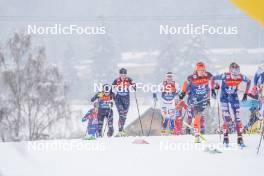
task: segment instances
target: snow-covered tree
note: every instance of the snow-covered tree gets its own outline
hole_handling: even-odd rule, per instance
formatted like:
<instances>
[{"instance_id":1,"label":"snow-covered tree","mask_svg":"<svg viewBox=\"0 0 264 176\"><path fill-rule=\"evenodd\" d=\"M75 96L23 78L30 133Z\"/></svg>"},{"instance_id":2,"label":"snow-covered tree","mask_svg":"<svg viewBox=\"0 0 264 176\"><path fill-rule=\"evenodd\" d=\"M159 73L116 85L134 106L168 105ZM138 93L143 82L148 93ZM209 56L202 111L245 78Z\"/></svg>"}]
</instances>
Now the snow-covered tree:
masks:
<instances>
[{"instance_id":1,"label":"snow-covered tree","mask_svg":"<svg viewBox=\"0 0 264 176\"><path fill-rule=\"evenodd\" d=\"M1 127L0 132L3 140L34 140L53 136L58 130L54 129L56 124L69 117L69 110L66 101L65 88L64 81L57 67L48 63L45 53L45 49L42 47L38 48L36 52L31 48L31 40L30 36L21 33L17 33L8 41L7 46L6 53L10 53L5 57L6 68L1 70L1 83L2 91L0 102Z\"/></svg>"}]
</instances>

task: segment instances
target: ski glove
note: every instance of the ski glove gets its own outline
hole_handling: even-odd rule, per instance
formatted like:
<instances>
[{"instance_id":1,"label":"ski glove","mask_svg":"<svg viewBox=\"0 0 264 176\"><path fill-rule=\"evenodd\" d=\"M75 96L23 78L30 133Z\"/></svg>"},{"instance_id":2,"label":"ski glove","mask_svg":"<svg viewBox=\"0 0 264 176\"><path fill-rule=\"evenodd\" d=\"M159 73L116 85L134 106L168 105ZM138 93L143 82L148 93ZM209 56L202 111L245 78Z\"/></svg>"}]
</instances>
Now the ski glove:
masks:
<instances>
[{"instance_id":1,"label":"ski glove","mask_svg":"<svg viewBox=\"0 0 264 176\"><path fill-rule=\"evenodd\" d=\"M207 106L210 107L211 103L210 104L210 99L208 99L207 102Z\"/></svg>"},{"instance_id":2,"label":"ski glove","mask_svg":"<svg viewBox=\"0 0 264 176\"><path fill-rule=\"evenodd\" d=\"M216 93L214 88L213 90L212 88L211 93L212 98L216 99Z\"/></svg>"},{"instance_id":3,"label":"ski glove","mask_svg":"<svg viewBox=\"0 0 264 176\"><path fill-rule=\"evenodd\" d=\"M217 83L216 83L214 88L215 90L219 90L220 88L219 84Z\"/></svg>"},{"instance_id":4,"label":"ski glove","mask_svg":"<svg viewBox=\"0 0 264 176\"><path fill-rule=\"evenodd\" d=\"M181 100L184 99L184 98L186 94L187 93L183 92L179 95L179 97Z\"/></svg>"},{"instance_id":5,"label":"ski glove","mask_svg":"<svg viewBox=\"0 0 264 176\"><path fill-rule=\"evenodd\" d=\"M154 101L157 101L157 93L153 93L153 97Z\"/></svg>"},{"instance_id":6,"label":"ski glove","mask_svg":"<svg viewBox=\"0 0 264 176\"><path fill-rule=\"evenodd\" d=\"M114 103L112 102L113 101L109 102L109 107L112 108L113 108Z\"/></svg>"},{"instance_id":7,"label":"ski glove","mask_svg":"<svg viewBox=\"0 0 264 176\"><path fill-rule=\"evenodd\" d=\"M135 92L136 90L136 84L133 84L132 87Z\"/></svg>"},{"instance_id":8,"label":"ski glove","mask_svg":"<svg viewBox=\"0 0 264 176\"><path fill-rule=\"evenodd\" d=\"M247 96L246 92L243 96L242 102L243 101L247 101Z\"/></svg>"},{"instance_id":9,"label":"ski glove","mask_svg":"<svg viewBox=\"0 0 264 176\"><path fill-rule=\"evenodd\" d=\"M260 99L259 98L258 94L254 94L256 95L250 93L249 95L248 93L248 96L256 100Z\"/></svg>"}]
</instances>

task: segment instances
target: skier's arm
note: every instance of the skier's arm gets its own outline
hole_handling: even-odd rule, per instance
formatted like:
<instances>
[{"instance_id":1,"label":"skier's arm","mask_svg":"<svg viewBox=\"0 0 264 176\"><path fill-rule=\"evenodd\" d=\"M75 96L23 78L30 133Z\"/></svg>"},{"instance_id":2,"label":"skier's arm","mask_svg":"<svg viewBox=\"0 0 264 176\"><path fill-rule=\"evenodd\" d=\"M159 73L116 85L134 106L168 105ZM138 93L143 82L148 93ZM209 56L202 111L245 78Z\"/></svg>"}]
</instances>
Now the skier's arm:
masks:
<instances>
[{"instance_id":1,"label":"skier's arm","mask_svg":"<svg viewBox=\"0 0 264 176\"><path fill-rule=\"evenodd\" d=\"M112 84L114 86L118 85L117 84L117 79L115 79Z\"/></svg>"},{"instance_id":2,"label":"skier's arm","mask_svg":"<svg viewBox=\"0 0 264 176\"><path fill-rule=\"evenodd\" d=\"M251 83L251 81L247 76L243 75L242 76L243 83L244 81L246 84L245 94L247 94L248 95Z\"/></svg>"},{"instance_id":3,"label":"skier's arm","mask_svg":"<svg viewBox=\"0 0 264 176\"><path fill-rule=\"evenodd\" d=\"M91 118L91 110L89 110L82 119L82 122L84 122Z\"/></svg>"},{"instance_id":4,"label":"skier's arm","mask_svg":"<svg viewBox=\"0 0 264 176\"><path fill-rule=\"evenodd\" d=\"M225 79L225 74L220 74L212 76L211 81L211 89L214 89L215 87L215 83L216 85L215 81L220 81Z\"/></svg>"},{"instance_id":5,"label":"skier's arm","mask_svg":"<svg viewBox=\"0 0 264 176\"><path fill-rule=\"evenodd\" d=\"M257 83L259 78L259 74L256 72L253 79L254 82L254 86L257 86Z\"/></svg>"},{"instance_id":6,"label":"skier's arm","mask_svg":"<svg viewBox=\"0 0 264 176\"><path fill-rule=\"evenodd\" d=\"M97 93L91 98L91 102L93 102L97 100L98 98L98 93Z\"/></svg>"},{"instance_id":7,"label":"skier's arm","mask_svg":"<svg viewBox=\"0 0 264 176\"><path fill-rule=\"evenodd\" d=\"M131 78L128 78L128 79L130 86L132 86L133 89L136 90L136 83L134 82L133 81Z\"/></svg>"},{"instance_id":8,"label":"skier's arm","mask_svg":"<svg viewBox=\"0 0 264 176\"><path fill-rule=\"evenodd\" d=\"M185 110L189 107L188 106L182 99L181 104L181 105Z\"/></svg>"},{"instance_id":9,"label":"skier's arm","mask_svg":"<svg viewBox=\"0 0 264 176\"><path fill-rule=\"evenodd\" d=\"M257 86L259 78L260 78L260 74L264 71L260 68L259 67L255 74L253 79L254 85L255 86Z\"/></svg>"},{"instance_id":10,"label":"skier's arm","mask_svg":"<svg viewBox=\"0 0 264 176\"><path fill-rule=\"evenodd\" d=\"M189 82L188 81L187 79L186 81L184 81L182 88L182 93L185 93L186 94Z\"/></svg>"},{"instance_id":11,"label":"skier's arm","mask_svg":"<svg viewBox=\"0 0 264 176\"><path fill-rule=\"evenodd\" d=\"M86 115L82 118L82 122L88 121L86 120L88 119Z\"/></svg>"},{"instance_id":12,"label":"skier's arm","mask_svg":"<svg viewBox=\"0 0 264 176\"><path fill-rule=\"evenodd\" d=\"M185 97L188 90L190 88L191 76L188 76L187 80L185 81L184 82L182 87L181 92L179 96L180 99L183 99Z\"/></svg>"}]
</instances>

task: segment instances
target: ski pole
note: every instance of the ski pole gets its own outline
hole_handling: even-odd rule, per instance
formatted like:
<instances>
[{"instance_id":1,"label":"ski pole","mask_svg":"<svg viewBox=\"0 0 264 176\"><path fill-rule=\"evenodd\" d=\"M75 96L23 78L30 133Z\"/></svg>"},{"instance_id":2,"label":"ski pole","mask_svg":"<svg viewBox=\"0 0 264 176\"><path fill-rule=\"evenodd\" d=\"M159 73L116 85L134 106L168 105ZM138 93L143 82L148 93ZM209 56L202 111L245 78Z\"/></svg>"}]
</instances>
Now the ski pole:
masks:
<instances>
[{"instance_id":1,"label":"ski pole","mask_svg":"<svg viewBox=\"0 0 264 176\"><path fill-rule=\"evenodd\" d=\"M142 125L141 118L139 110L138 102L136 94L136 91L134 91L134 94L137 108L138 115L141 128L142 137L144 134Z\"/></svg>"},{"instance_id":2,"label":"ski pole","mask_svg":"<svg viewBox=\"0 0 264 176\"><path fill-rule=\"evenodd\" d=\"M88 132L88 125L87 125L85 133L83 138L85 138Z\"/></svg>"},{"instance_id":3,"label":"ski pole","mask_svg":"<svg viewBox=\"0 0 264 176\"><path fill-rule=\"evenodd\" d=\"M108 125L108 119L104 121L106 121L106 125L105 123L104 128L102 136L104 137L106 129Z\"/></svg>"},{"instance_id":4,"label":"ski pole","mask_svg":"<svg viewBox=\"0 0 264 176\"><path fill-rule=\"evenodd\" d=\"M219 101L217 99L219 91L217 89L216 98L217 103L218 117L218 123L219 133L219 137L221 143L221 130L220 132L221 128L220 116L220 112Z\"/></svg>"},{"instance_id":5,"label":"ski pole","mask_svg":"<svg viewBox=\"0 0 264 176\"><path fill-rule=\"evenodd\" d=\"M262 141L263 137L264 130L264 126L262 126L261 136L260 139L257 150L257 155L258 155Z\"/></svg>"},{"instance_id":6,"label":"ski pole","mask_svg":"<svg viewBox=\"0 0 264 176\"><path fill-rule=\"evenodd\" d=\"M151 131L153 119L154 117L156 106L156 102L157 102L154 98L154 106L151 119L149 130L148 135L149 136Z\"/></svg>"}]
</instances>

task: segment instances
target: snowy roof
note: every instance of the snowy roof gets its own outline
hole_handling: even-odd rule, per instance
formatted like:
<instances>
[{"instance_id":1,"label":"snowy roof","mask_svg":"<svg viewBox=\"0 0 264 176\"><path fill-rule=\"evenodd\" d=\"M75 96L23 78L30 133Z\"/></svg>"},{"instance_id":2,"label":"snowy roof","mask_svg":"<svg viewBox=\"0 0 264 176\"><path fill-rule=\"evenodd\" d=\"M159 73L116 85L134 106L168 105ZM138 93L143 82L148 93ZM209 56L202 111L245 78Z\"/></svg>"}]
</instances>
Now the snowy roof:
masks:
<instances>
[{"instance_id":1,"label":"snowy roof","mask_svg":"<svg viewBox=\"0 0 264 176\"><path fill-rule=\"evenodd\" d=\"M242 53L255 54L259 54L263 53L264 55L264 48L254 48L250 49L242 48L214 48L216 49L211 49L207 50L210 52L208 53L217 54L237 54Z\"/></svg>"},{"instance_id":2,"label":"snowy roof","mask_svg":"<svg viewBox=\"0 0 264 176\"><path fill-rule=\"evenodd\" d=\"M145 67L143 68L150 67L155 67L156 65L156 63L146 63L142 64L138 63L133 63L127 62L129 63L120 63L116 65L120 68L125 67L125 68L138 67L136 68L141 67Z\"/></svg>"},{"instance_id":3,"label":"snowy roof","mask_svg":"<svg viewBox=\"0 0 264 176\"><path fill-rule=\"evenodd\" d=\"M146 51L140 52L123 52L121 55L122 60L125 61L133 60L146 59L152 59L157 57L160 53L158 50L153 50L155 51L149 51L151 52Z\"/></svg>"}]
</instances>

